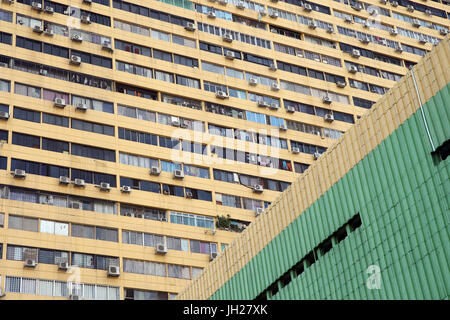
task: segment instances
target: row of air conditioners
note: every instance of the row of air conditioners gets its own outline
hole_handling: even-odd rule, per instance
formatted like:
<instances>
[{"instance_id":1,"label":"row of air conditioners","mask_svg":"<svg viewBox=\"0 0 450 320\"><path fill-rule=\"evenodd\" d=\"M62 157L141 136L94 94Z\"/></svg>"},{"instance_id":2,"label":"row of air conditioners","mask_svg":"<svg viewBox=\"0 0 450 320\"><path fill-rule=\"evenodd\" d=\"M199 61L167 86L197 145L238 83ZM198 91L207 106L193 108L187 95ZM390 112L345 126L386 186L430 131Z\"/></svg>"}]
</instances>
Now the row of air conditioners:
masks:
<instances>
[{"instance_id":1,"label":"row of air conditioners","mask_svg":"<svg viewBox=\"0 0 450 320\"><path fill-rule=\"evenodd\" d=\"M65 99L61 98L55 98L54 102L54 106L60 108L62 108L66 107L67 103L66 103ZM75 105L75 106L77 110L85 111L89 108L88 107L86 104L82 103L79 103ZM39 73L46 75L46 70L40 70L43 71Z\"/></svg>"},{"instance_id":2,"label":"row of air conditioners","mask_svg":"<svg viewBox=\"0 0 450 320\"><path fill-rule=\"evenodd\" d=\"M68 185L73 183L75 185L73 186L81 187L85 187L85 181L86 180L77 178L72 181L70 178L71 177L64 176L60 176L59 179L59 183L62 184ZM111 187L110 184L105 182L101 182L97 187L102 191L110 191Z\"/></svg>"},{"instance_id":3,"label":"row of air conditioners","mask_svg":"<svg viewBox=\"0 0 450 320\"><path fill-rule=\"evenodd\" d=\"M178 169L177 169L173 171L173 177L179 179L185 178L184 177L184 173L182 170ZM160 167L156 166L152 166L150 170L150 174L152 175L156 175L156 176L160 175L161 171Z\"/></svg>"},{"instance_id":4,"label":"row of air conditioners","mask_svg":"<svg viewBox=\"0 0 450 320\"><path fill-rule=\"evenodd\" d=\"M54 35L54 31L51 29L44 29L40 26L39 25L35 25L33 28L33 32L40 34L44 33L43 34L48 36L52 36Z\"/></svg>"}]
</instances>

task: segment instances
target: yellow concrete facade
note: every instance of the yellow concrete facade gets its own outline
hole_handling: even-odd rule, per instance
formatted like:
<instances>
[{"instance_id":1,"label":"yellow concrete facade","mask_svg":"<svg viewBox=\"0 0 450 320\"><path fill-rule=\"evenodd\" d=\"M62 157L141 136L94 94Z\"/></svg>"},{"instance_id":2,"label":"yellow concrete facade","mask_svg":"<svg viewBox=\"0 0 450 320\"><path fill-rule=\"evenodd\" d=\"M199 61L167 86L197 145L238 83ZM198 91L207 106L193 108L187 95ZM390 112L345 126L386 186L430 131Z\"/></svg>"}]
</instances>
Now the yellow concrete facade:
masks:
<instances>
[{"instance_id":1,"label":"yellow concrete facade","mask_svg":"<svg viewBox=\"0 0 450 320\"><path fill-rule=\"evenodd\" d=\"M68 281L70 274L59 270L54 264L40 263L34 268L24 268L23 261L7 258L8 245L54 250L119 258L120 277L108 277L104 269L81 268L81 283L113 287L122 299L126 298L125 289L159 292L171 298L187 286L193 277L193 268L207 269L180 298L205 299L235 273L296 217L282 215L275 219L280 207L301 209L311 203L407 117L400 103L415 109L414 97L403 96L408 90L389 92L381 102L385 109L375 108L365 117L367 110L354 104L351 97L377 101L382 95L351 87L347 78L387 88L394 87L395 81L361 72L352 75L346 68L344 60L398 75L408 74L405 62L416 64L422 55L406 52L398 53L392 48L373 43L363 44L356 38L339 34L338 26L378 36L426 51L434 46L400 34L394 36L385 30L366 28L360 23L347 23L334 12L340 12L369 20L371 16L366 10L356 11L347 4L329 0L320 1L320 5L330 7L330 14L314 11L307 13L301 7L283 2L254 1L253 3L326 22L334 26L335 33L278 17L262 16L255 10L237 8L231 0L225 5L205 0L197 1L192 4L213 7L237 16L266 24L265 30L218 18L212 19L205 14L158 1L132 0L134 4L194 20L198 29L190 32L182 26L114 8L111 0L108 7L95 2L89 5L82 1L59 0L52 2L110 17L111 27L97 23L81 24L76 28L116 40L197 59L200 65L195 68L121 50L114 47L113 53L103 50L101 45L87 41L76 43L67 36L56 34L51 37L33 32L33 28L15 23L21 15L71 28L67 14L37 12L28 4L0 2L0 16L11 14L12 20L0 19L0 34L11 34L11 45L4 41L0 44L1 56L110 80L114 83L112 90L106 90L0 65L0 81L9 82L9 92L0 91L0 105L9 107L9 120L0 120L0 131L7 132L7 141L0 143L0 157L6 158L6 168L0 169L0 186L29 189L114 202L116 206L113 214L21 201L0 197L0 213L5 214L0 229L0 290L7 295L0 299L68 299L64 296L39 294L38 283L34 294L11 290L7 286L7 278ZM62 185L53 177L31 174L22 180L11 176L12 158L107 174L116 176L117 187L102 193L96 185L88 183L85 188ZM213 218L229 214L233 220L252 222L256 219L254 210L216 204L217 193L272 203L261 216L241 233L215 228L211 229L170 222L170 211ZM9 228L10 215L14 215L66 223L117 229L117 242L97 240L71 236L64 236ZM449 29L450 20L416 11L412 13L402 6L395 7L372 0L365 2L389 10L391 16L380 16L382 24L414 31L440 40L444 38L438 28ZM216 244L218 253L222 252L222 245L231 245L211 263L209 254L169 249L166 255L155 254L155 247L123 243L123 230L160 235ZM335 83L280 70L272 71L266 66L238 59L231 61L220 55L200 49L200 41L308 69L345 77L347 85L339 89ZM13 143L13 132L114 150L116 161L104 161L70 154L27 147ZM15 93L16 83L112 103L114 114L92 110L81 112L69 103L65 108L56 108L53 101L36 98ZM149 175L149 169L120 163L118 152L199 166L208 170L209 179L186 175L183 180L173 179L171 172L161 172L160 176ZM120 139L117 132L119 127L161 136L196 140L207 145L207 155L183 152L183 161L175 157L172 149ZM292 130L280 131L274 126L205 111L207 102L302 123L321 128L321 135ZM14 107L115 127L113 136L19 119L12 115ZM17 36L111 59L112 69L82 62L80 66L71 65L66 58L17 46ZM120 177L209 191L213 201L196 200L133 189L129 194L120 191ZM227 148L271 156L289 161L293 169L288 171L235 161L224 161L211 153L210 146L220 144ZM205 131L201 132L119 115L118 104L204 122ZM266 189L259 195L244 185L215 180L213 169L292 183L288 193ZM158 276L124 271L124 259L139 260L188 267L190 278L183 279L167 276ZM123 62L200 80L202 90L119 71L115 61ZM222 100L203 88L206 81L281 100L277 110L257 107L256 102L232 97ZM424 58L436 71L417 66L417 76L427 78L429 86L420 87L422 98L426 99L448 82L448 70L437 69L440 54L449 56L448 50L441 47L436 54ZM211 134L208 130L210 124L237 130L253 130L286 140L286 149ZM282 88L277 92L264 85L251 86L248 81L203 70L202 62L273 78ZM199 30L198 23L210 24L270 41L271 50L235 40L231 43L224 42L222 38ZM352 115L356 125L341 121L325 122L322 116L302 112L288 113L284 107L284 99ZM183 37L195 42L194 48L114 28L116 20ZM349 104L335 101L325 105L320 97L283 89L282 82L290 82L347 96ZM167 222L122 216L120 210L122 204L156 208L166 211ZM274 43L318 53L339 60L341 67L276 51ZM340 42L401 60L400 66L366 57L354 58L338 48ZM115 82L158 92L158 100L146 99L117 92ZM293 154L291 140L329 149L317 163L309 153ZM202 101L201 110L163 102L162 93ZM393 17L393 12L435 24L434 29L421 26L418 30L409 23ZM386 118L386 127L371 127L371 132L361 131L374 114ZM335 144L336 139L324 137L323 128L346 132L346 138ZM300 33L301 40L271 32L270 25ZM335 41L336 49L305 41L307 36ZM294 162L314 166L298 179L300 172L296 172ZM443 11L448 10L448 5L430 0L426 5ZM401 79L397 86L411 86L410 79ZM313 180L312 170L323 172L318 181ZM331 160L331 152L340 156L340 161ZM352 145L351 141L361 141L361 145Z\"/></svg>"}]
</instances>

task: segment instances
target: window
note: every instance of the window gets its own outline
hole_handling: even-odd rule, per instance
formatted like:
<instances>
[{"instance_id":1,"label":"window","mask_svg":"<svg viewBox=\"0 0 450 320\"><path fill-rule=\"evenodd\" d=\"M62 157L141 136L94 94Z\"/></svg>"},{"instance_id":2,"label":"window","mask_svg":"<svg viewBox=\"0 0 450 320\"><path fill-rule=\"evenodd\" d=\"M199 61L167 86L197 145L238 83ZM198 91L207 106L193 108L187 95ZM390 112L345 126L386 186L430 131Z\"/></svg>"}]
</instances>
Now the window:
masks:
<instances>
[{"instance_id":1,"label":"window","mask_svg":"<svg viewBox=\"0 0 450 320\"><path fill-rule=\"evenodd\" d=\"M40 149L40 137L36 136L35 136L13 132L12 137L12 144L29 147L33 148Z\"/></svg>"},{"instance_id":2,"label":"window","mask_svg":"<svg viewBox=\"0 0 450 320\"><path fill-rule=\"evenodd\" d=\"M22 230L27 231L38 232L38 219L34 218L30 218L21 216L9 215L8 222L8 228Z\"/></svg>"},{"instance_id":3,"label":"window","mask_svg":"<svg viewBox=\"0 0 450 320\"><path fill-rule=\"evenodd\" d=\"M15 83L15 94L18 94L27 96L35 98L41 98L41 88L25 85L17 83Z\"/></svg>"},{"instance_id":4,"label":"window","mask_svg":"<svg viewBox=\"0 0 450 320\"><path fill-rule=\"evenodd\" d=\"M178 278L185 279L190 279L190 271L189 267L185 266L174 265L168 264L168 277Z\"/></svg>"},{"instance_id":5,"label":"window","mask_svg":"<svg viewBox=\"0 0 450 320\"><path fill-rule=\"evenodd\" d=\"M114 126L105 125L97 123L80 120L76 119L72 119L71 123L71 127L74 129L96 133L103 134L111 136L114 136Z\"/></svg>"},{"instance_id":6,"label":"window","mask_svg":"<svg viewBox=\"0 0 450 320\"><path fill-rule=\"evenodd\" d=\"M61 176L69 176L69 168L53 165L35 162L22 160L13 158L11 161L11 170L20 169L25 170L26 173L58 178Z\"/></svg>"},{"instance_id":7,"label":"window","mask_svg":"<svg viewBox=\"0 0 450 320\"><path fill-rule=\"evenodd\" d=\"M95 227L91 226L80 225L72 223L71 226L71 236L76 237L80 237L84 238L93 239L95 238Z\"/></svg>"},{"instance_id":8,"label":"window","mask_svg":"<svg viewBox=\"0 0 450 320\"><path fill-rule=\"evenodd\" d=\"M10 92L10 81L6 80L4 80L0 79L0 91L6 92Z\"/></svg>"},{"instance_id":9,"label":"window","mask_svg":"<svg viewBox=\"0 0 450 320\"><path fill-rule=\"evenodd\" d=\"M7 168L7 157L0 156L0 170L6 170ZM2 140L1 137L0 140ZM0 219L1 221L1 216Z\"/></svg>"},{"instance_id":10,"label":"window","mask_svg":"<svg viewBox=\"0 0 450 320\"><path fill-rule=\"evenodd\" d=\"M114 162L116 161L115 152L114 150L111 150L95 147L83 145L72 143L71 150L71 154L89 158Z\"/></svg>"},{"instance_id":11,"label":"window","mask_svg":"<svg viewBox=\"0 0 450 320\"><path fill-rule=\"evenodd\" d=\"M69 118L67 117L61 116L45 113L43 113L42 116L42 122L45 123L60 126L69 128Z\"/></svg>"}]
</instances>

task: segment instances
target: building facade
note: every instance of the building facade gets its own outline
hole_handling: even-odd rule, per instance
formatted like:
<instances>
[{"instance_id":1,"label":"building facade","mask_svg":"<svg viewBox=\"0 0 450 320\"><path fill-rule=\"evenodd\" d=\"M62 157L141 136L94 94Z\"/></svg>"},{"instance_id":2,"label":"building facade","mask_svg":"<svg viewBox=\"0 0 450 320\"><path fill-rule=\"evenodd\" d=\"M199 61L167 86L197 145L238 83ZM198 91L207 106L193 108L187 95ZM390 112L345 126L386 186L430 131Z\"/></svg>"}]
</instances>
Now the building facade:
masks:
<instances>
[{"instance_id":1,"label":"building facade","mask_svg":"<svg viewBox=\"0 0 450 320\"><path fill-rule=\"evenodd\" d=\"M326 300L333 299L410 299L447 300L450 294L449 257L450 143L449 110L450 92L450 39L447 37L384 96L315 163L302 175L215 260L179 294L178 299L254 299L259 300L316 299Z\"/></svg>"},{"instance_id":2,"label":"building facade","mask_svg":"<svg viewBox=\"0 0 450 320\"><path fill-rule=\"evenodd\" d=\"M1 0L0 12L0 289L7 299L171 299L187 285L316 160L413 66L445 36L449 28L450 8L448 1L301 1L177 1L59 0L55 1Z\"/></svg>"}]
</instances>

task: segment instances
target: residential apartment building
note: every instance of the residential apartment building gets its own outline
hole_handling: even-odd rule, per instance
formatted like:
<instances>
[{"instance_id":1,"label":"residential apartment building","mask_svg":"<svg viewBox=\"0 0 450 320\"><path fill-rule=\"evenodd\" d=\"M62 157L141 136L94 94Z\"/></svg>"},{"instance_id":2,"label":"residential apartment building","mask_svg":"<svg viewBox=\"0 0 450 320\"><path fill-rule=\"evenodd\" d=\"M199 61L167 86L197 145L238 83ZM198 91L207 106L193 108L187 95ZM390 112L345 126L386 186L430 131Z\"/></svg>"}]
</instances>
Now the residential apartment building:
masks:
<instances>
[{"instance_id":1,"label":"residential apartment building","mask_svg":"<svg viewBox=\"0 0 450 320\"><path fill-rule=\"evenodd\" d=\"M55 1L1 0L0 13L0 287L5 299L171 299L191 281L301 174L414 65L446 35L449 29L450 5L448 1L290 1L203 1L171 0L161 1L59 0Z\"/></svg>"}]
</instances>

